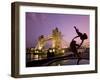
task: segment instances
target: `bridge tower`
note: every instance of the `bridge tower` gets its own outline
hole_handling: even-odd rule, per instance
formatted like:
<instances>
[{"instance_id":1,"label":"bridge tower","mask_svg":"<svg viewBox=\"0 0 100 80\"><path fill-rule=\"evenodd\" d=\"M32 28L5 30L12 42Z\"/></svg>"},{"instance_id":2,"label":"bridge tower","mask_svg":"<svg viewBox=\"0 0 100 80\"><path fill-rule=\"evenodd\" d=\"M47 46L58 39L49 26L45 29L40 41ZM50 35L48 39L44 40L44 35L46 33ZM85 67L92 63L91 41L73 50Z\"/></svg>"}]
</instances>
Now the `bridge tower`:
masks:
<instances>
[{"instance_id":1,"label":"bridge tower","mask_svg":"<svg viewBox=\"0 0 100 80\"><path fill-rule=\"evenodd\" d=\"M41 35L40 37L39 35L38 42L35 48L40 50L44 47L45 43L45 39L44 35Z\"/></svg>"},{"instance_id":2,"label":"bridge tower","mask_svg":"<svg viewBox=\"0 0 100 80\"><path fill-rule=\"evenodd\" d=\"M53 48L57 48L57 49L61 48L61 39L62 37L61 33L57 27L52 31L52 46Z\"/></svg>"}]
</instances>

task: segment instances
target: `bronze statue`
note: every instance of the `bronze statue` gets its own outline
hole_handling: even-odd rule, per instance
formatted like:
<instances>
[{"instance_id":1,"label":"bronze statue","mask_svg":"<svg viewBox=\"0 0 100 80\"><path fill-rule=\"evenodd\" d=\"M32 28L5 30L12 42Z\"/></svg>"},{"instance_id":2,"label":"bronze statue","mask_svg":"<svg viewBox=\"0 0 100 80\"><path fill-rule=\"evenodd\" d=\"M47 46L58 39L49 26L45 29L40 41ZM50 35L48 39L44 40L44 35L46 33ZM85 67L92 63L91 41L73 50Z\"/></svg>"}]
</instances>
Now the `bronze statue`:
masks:
<instances>
[{"instance_id":1,"label":"bronze statue","mask_svg":"<svg viewBox=\"0 0 100 80\"><path fill-rule=\"evenodd\" d=\"M81 57L80 54L79 56L80 52L78 52L78 50L81 46L83 44L84 40L88 38L86 33L83 33L79 32L79 28L78 30L74 25L75 30L77 34L77 36L75 36L72 40L70 44L70 48L71 50L74 54L75 55L76 55L78 59L77 64L79 64L80 59L81 61ZM81 43L80 44L76 44L75 38L76 39L77 38L80 37L81 41Z\"/></svg>"}]
</instances>

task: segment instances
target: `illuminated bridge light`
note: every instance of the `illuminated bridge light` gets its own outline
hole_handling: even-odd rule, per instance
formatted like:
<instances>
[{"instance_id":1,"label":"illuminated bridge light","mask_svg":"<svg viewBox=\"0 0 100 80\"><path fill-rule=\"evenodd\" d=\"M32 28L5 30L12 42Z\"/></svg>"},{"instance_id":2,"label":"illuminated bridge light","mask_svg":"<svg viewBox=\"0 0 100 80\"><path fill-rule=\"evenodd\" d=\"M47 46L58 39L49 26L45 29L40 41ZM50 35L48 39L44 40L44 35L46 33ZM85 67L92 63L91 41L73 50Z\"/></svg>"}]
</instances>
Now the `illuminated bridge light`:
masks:
<instances>
[{"instance_id":1,"label":"illuminated bridge light","mask_svg":"<svg viewBox=\"0 0 100 80\"><path fill-rule=\"evenodd\" d=\"M43 49L42 48L42 46L39 46L39 50Z\"/></svg>"},{"instance_id":2,"label":"illuminated bridge light","mask_svg":"<svg viewBox=\"0 0 100 80\"><path fill-rule=\"evenodd\" d=\"M62 50L62 53L65 53L65 50Z\"/></svg>"},{"instance_id":3,"label":"illuminated bridge light","mask_svg":"<svg viewBox=\"0 0 100 80\"><path fill-rule=\"evenodd\" d=\"M39 53L38 49L37 51L36 49L35 53Z\"/></svg>"},{"instance_id":4,"label":"illuminated bridge light","mask_svg":"<svg viewBox=\"0 0 100 80\"><path fill-rule=\"evenodd\" d=\"M50 48L49 52L52 53L53 52Z\"/></svg>"},{"instance_id":5,"label":"illuminated bridge light","mask_svg":"<svg viewBox=\"0 0 100 80\"><path fill-rule=\"evenodd\" d=\"M54 52L55 52L55 49L51 50Z\"/></svg>"}]
</instances>

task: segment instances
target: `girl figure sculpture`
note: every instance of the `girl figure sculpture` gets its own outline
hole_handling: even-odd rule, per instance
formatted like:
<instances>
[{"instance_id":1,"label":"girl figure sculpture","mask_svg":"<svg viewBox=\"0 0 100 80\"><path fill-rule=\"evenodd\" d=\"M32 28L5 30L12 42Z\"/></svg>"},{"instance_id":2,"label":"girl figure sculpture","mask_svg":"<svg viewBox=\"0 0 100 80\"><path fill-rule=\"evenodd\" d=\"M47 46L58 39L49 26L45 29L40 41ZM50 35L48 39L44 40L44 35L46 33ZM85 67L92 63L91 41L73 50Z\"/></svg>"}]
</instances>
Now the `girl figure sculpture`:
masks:
<instances>
[{"instance_id":1,"label":"girl figure sculpture","mask_svg":"<svg viewBox=\"0 0 100 80\"><path fill-rule=\"evenodd\" d=\"M70 48L72 52L76 55L78 59L77 64L79 64L79 62L81 59L80 54L79 56L80 52L78 52L78 50L82 44L83 44L84 40L88 38L86 33L83 33L79 32L79 31L74 25L75 31L76 29L77 36L73 38L70 44ZM80 44L76 44L76 41L74 39L78 38L79 36L81 40L81 43Z\"/></svg>"}]
</instances>

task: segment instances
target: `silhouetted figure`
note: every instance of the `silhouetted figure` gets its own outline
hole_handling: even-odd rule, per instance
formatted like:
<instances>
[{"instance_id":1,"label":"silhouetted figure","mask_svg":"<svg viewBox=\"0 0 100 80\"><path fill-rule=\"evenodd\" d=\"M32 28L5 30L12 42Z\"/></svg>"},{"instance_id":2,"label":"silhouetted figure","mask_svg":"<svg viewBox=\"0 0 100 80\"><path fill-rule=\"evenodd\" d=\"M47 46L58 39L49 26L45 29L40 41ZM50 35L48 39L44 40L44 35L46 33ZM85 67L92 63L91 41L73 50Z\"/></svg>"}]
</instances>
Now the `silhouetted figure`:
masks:
<instances>
[{"instance_id":1,"label":"silhouetted figure","mask_svg":"<svg viewBox=\"0 0 100 80\"><path fill-rule=\"evenodd\" d=\"M71 40L73 40L78 37L80 37L81 41L80 46L77 48L81 48L79 47L83 44L84 40L88 38L87 34L86 33L82 33L78 31L80 30L78 29L74 26L75 29L77 34L79 35L75 37Z\"/></svg>"},{"instance_id":2,"label":"silhouetted figure","mask_svg":"<svg viewBox=\"0 0 100 80\"><path fill-rule=\"evenodd\" d=\"M79 35L76 37L81 37L79 38L83 41L88 38L86 33L83 33L79 32L79 30L74 26L75 29L77 34Z\"/></svg>"},{"instance_id":3,"label":"silhouetted figure","mask_svg":"<svg viewBox=\"0 0 100 80\"><path fill-rule=\"evenodd\" d=\"M78 47L81 45L76 44L76 41L74 40L72 40L70 44L70 48L72 52L73 52L75 56L77 56L78 59L81 58L78 52Z\"/></svg>"},{"instance_id":4,"label":"silhouetted figure","mask_svg":"<svg viewBox=\"0 0 100 80\"><path fill-rule=\"evenodd\" d=\"M79 64L79 62L81 59L80 54L79 56L80 52L78 52L78 50L82 44L83 44L84 40L88 38L86 33L83 33L79 32L79 28L78 30L74 25L75 31L76 29L77 36L73 38L70 44L70 48L72 52L76 55L78 59L77 64ZM80 37L81 41L81 43L80 44L76 44L76 41L73 39Z\"/></svg>"}]
</instances>

